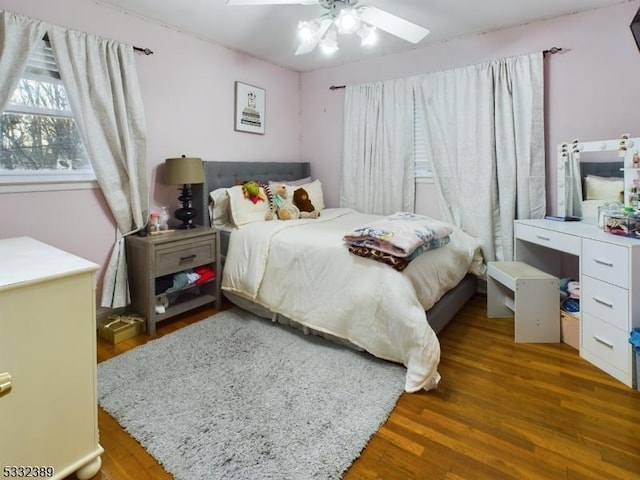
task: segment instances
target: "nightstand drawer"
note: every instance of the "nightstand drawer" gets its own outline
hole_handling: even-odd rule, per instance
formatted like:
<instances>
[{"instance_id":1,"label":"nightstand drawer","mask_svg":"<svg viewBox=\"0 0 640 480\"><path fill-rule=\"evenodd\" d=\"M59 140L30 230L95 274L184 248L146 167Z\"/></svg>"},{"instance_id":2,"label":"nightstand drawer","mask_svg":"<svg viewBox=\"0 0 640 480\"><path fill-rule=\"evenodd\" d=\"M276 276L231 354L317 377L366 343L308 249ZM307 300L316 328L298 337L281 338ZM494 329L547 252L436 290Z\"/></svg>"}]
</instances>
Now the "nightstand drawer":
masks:
<instances>
[{"instance_id":1,"label":"nightstand drawer","mask_svg":"<svg viewBox=\"0 0 640 480\"><path fill-rule=\"evenodd\" d=\"M626 374L630 373L629 370L629 357L631 347L628 341L629 332L616 328L607 323L585 313L583 313L581 326L582 334L582 349L609 365ZM598 365L606 371L609 370Z\"/></svg>"},{"instance_id":2,"label":"nightstand drawer","mask_svg":"<svg viewBox=\"0 0 640 480\"><path fill-rule=\"evenodd\" d=\"M156 269L156 275L159 276L173 273L208 263L214 263L216 258L215 253L215 240L205 241L200 240L191 242L181 242L177 245L172 246L171 244L156 249L155 255Z\"/></svg>"},{"instance_id":3,"label":"nightstand drawer","mask_svg":"<svg viewBox=\"0 0 640 480\"><path fill-rule=\"evenodd\" d=\"M515 234L516 238L552 249L576 255L580 255L580 237L550 230L543 228L515 223Z\"/></svg>"},{"instance_id":4,"label":"nightstand drawer","mask_svg":"<svg viewBox=\"0 0 640 480\"><path fill-rule=\"evenodd\" d=\"M594 316L612 325L622 329L629 329L629 293L626 289L583 275L582 279L580 299L581 307L581 311Z\"/></svg>"},{"instance_id":5,"label":"nightstand drawer","mask_svg":"<svg viewBox=\"0 0 640 480\"><path fill-rule=\"evenodd\" d=\"M628 288L629 265L629 249L623 246L587 239L583 239L583 250L581 259L582 267L582 273L601 280L624 288Z\"/></svg>"}]
</instances>

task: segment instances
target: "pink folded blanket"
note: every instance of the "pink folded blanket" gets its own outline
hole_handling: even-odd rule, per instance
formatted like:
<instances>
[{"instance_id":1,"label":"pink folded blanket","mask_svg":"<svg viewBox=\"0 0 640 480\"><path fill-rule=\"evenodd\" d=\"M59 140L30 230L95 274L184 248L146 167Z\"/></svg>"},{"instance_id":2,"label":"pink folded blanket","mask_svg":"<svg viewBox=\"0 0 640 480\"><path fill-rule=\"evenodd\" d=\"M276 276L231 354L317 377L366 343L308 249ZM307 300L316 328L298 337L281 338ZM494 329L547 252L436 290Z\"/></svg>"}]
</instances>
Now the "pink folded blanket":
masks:
<instances>
[{"instance_id":1,"label":"pink folded blanket","mask_svg":"<svg viewBox=\"0 0 640 480\"><path fill-rule=\"evenodd\" d=\"M349 245L373 248L399 257L406 257L419 247L437 239L441 239L451 234L453 230L450 225L423 215L405 212L397 212L392 215L357 228L343 237L344 241Z\"/></svg>"}]
</instances>

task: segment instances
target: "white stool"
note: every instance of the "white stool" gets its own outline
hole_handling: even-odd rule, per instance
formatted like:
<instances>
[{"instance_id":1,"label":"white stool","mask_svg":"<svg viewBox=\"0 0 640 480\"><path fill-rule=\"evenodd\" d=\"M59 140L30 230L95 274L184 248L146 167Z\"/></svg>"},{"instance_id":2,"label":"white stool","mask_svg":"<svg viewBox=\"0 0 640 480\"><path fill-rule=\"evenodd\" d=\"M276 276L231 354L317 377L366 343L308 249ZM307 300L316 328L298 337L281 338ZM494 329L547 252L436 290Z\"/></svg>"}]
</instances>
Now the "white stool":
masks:
<instances>
[{"instance_id":1,"label":"white stool","mask_svg":"<svg viewBox=\"0 0 640 480\"><path fill-rule=\"evenodd\" d=\"M515 317L515 342L540 343L556 343L560 341L560 313L559 282L558 278L535 268L523 262L489 262L487 270L487 317L494 318Z\"/></svg>"}]
</instances>

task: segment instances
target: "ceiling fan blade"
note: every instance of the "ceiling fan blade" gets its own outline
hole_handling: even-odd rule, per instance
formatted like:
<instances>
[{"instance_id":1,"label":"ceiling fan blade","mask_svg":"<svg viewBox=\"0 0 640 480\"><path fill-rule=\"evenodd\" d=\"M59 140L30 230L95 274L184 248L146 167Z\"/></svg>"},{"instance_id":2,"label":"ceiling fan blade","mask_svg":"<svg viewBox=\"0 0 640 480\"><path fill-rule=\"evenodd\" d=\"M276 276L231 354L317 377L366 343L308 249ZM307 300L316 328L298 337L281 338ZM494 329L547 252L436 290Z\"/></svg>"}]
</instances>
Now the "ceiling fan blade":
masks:
<instances>
[{"instance_id":1,"label":"ceiling fan blade","mask_svg":"<svg viewBox=\"0 0 640 480\"><path fill-rule=\"evenodd\" d=\"M273 5L296 4L317 4L319 0L227 0L226 4L232 6L240 6Z\"/></svg>"},{"instance_id":2,"label":"ceiling fan blade","mask_svg":"<svg viewBox=\"0 0 640 480\"><path fill-rule=\"evenodd\" d=\"M417 43L423 39L431 31L421 26L410 22L390 13L375 7L369 6L363 6L359 11L360 19L365 22L387 32L412 43Z\"/></svg>"},{"instance_id":3,"label":"ceiling fan blade","mask_svg":"<svg viewBox=\"0 0 640 480\"><path fill-rule=\"evenodd\" d=\"M318 30L312 39L302 42L298 48L295 53L296 56L304 54L309 53L316 47L331 25L332 21L330 18L322 18L320 22L320 26Z\"/></svg>"}]
</instances>

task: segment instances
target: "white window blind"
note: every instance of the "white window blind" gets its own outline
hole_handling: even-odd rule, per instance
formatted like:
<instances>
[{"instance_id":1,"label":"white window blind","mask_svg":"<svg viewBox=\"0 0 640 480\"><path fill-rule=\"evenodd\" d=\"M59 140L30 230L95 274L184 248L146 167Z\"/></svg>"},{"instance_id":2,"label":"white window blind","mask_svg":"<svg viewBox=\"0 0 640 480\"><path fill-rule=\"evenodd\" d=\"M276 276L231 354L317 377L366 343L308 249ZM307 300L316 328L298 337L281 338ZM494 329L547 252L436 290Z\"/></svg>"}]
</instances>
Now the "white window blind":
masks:
<instances>
[{"instance_id":1,"label":"white window blind","mask_svg":"<svg viewBox=\"0 0 640 480\"><path fill-rule=\"evenodd\" d=\"M77 130L53 52L48 41L44 38L31 55L21 79L0 119L0 185L17 184L23 185L46 184L58 184L56 189L77 188L69 184L75 182L90 182L96 179L85 149ZM35 187L33 191L43 189ZM59 185L67 183L67 187Z\"/></svg>"}]
</instances>

